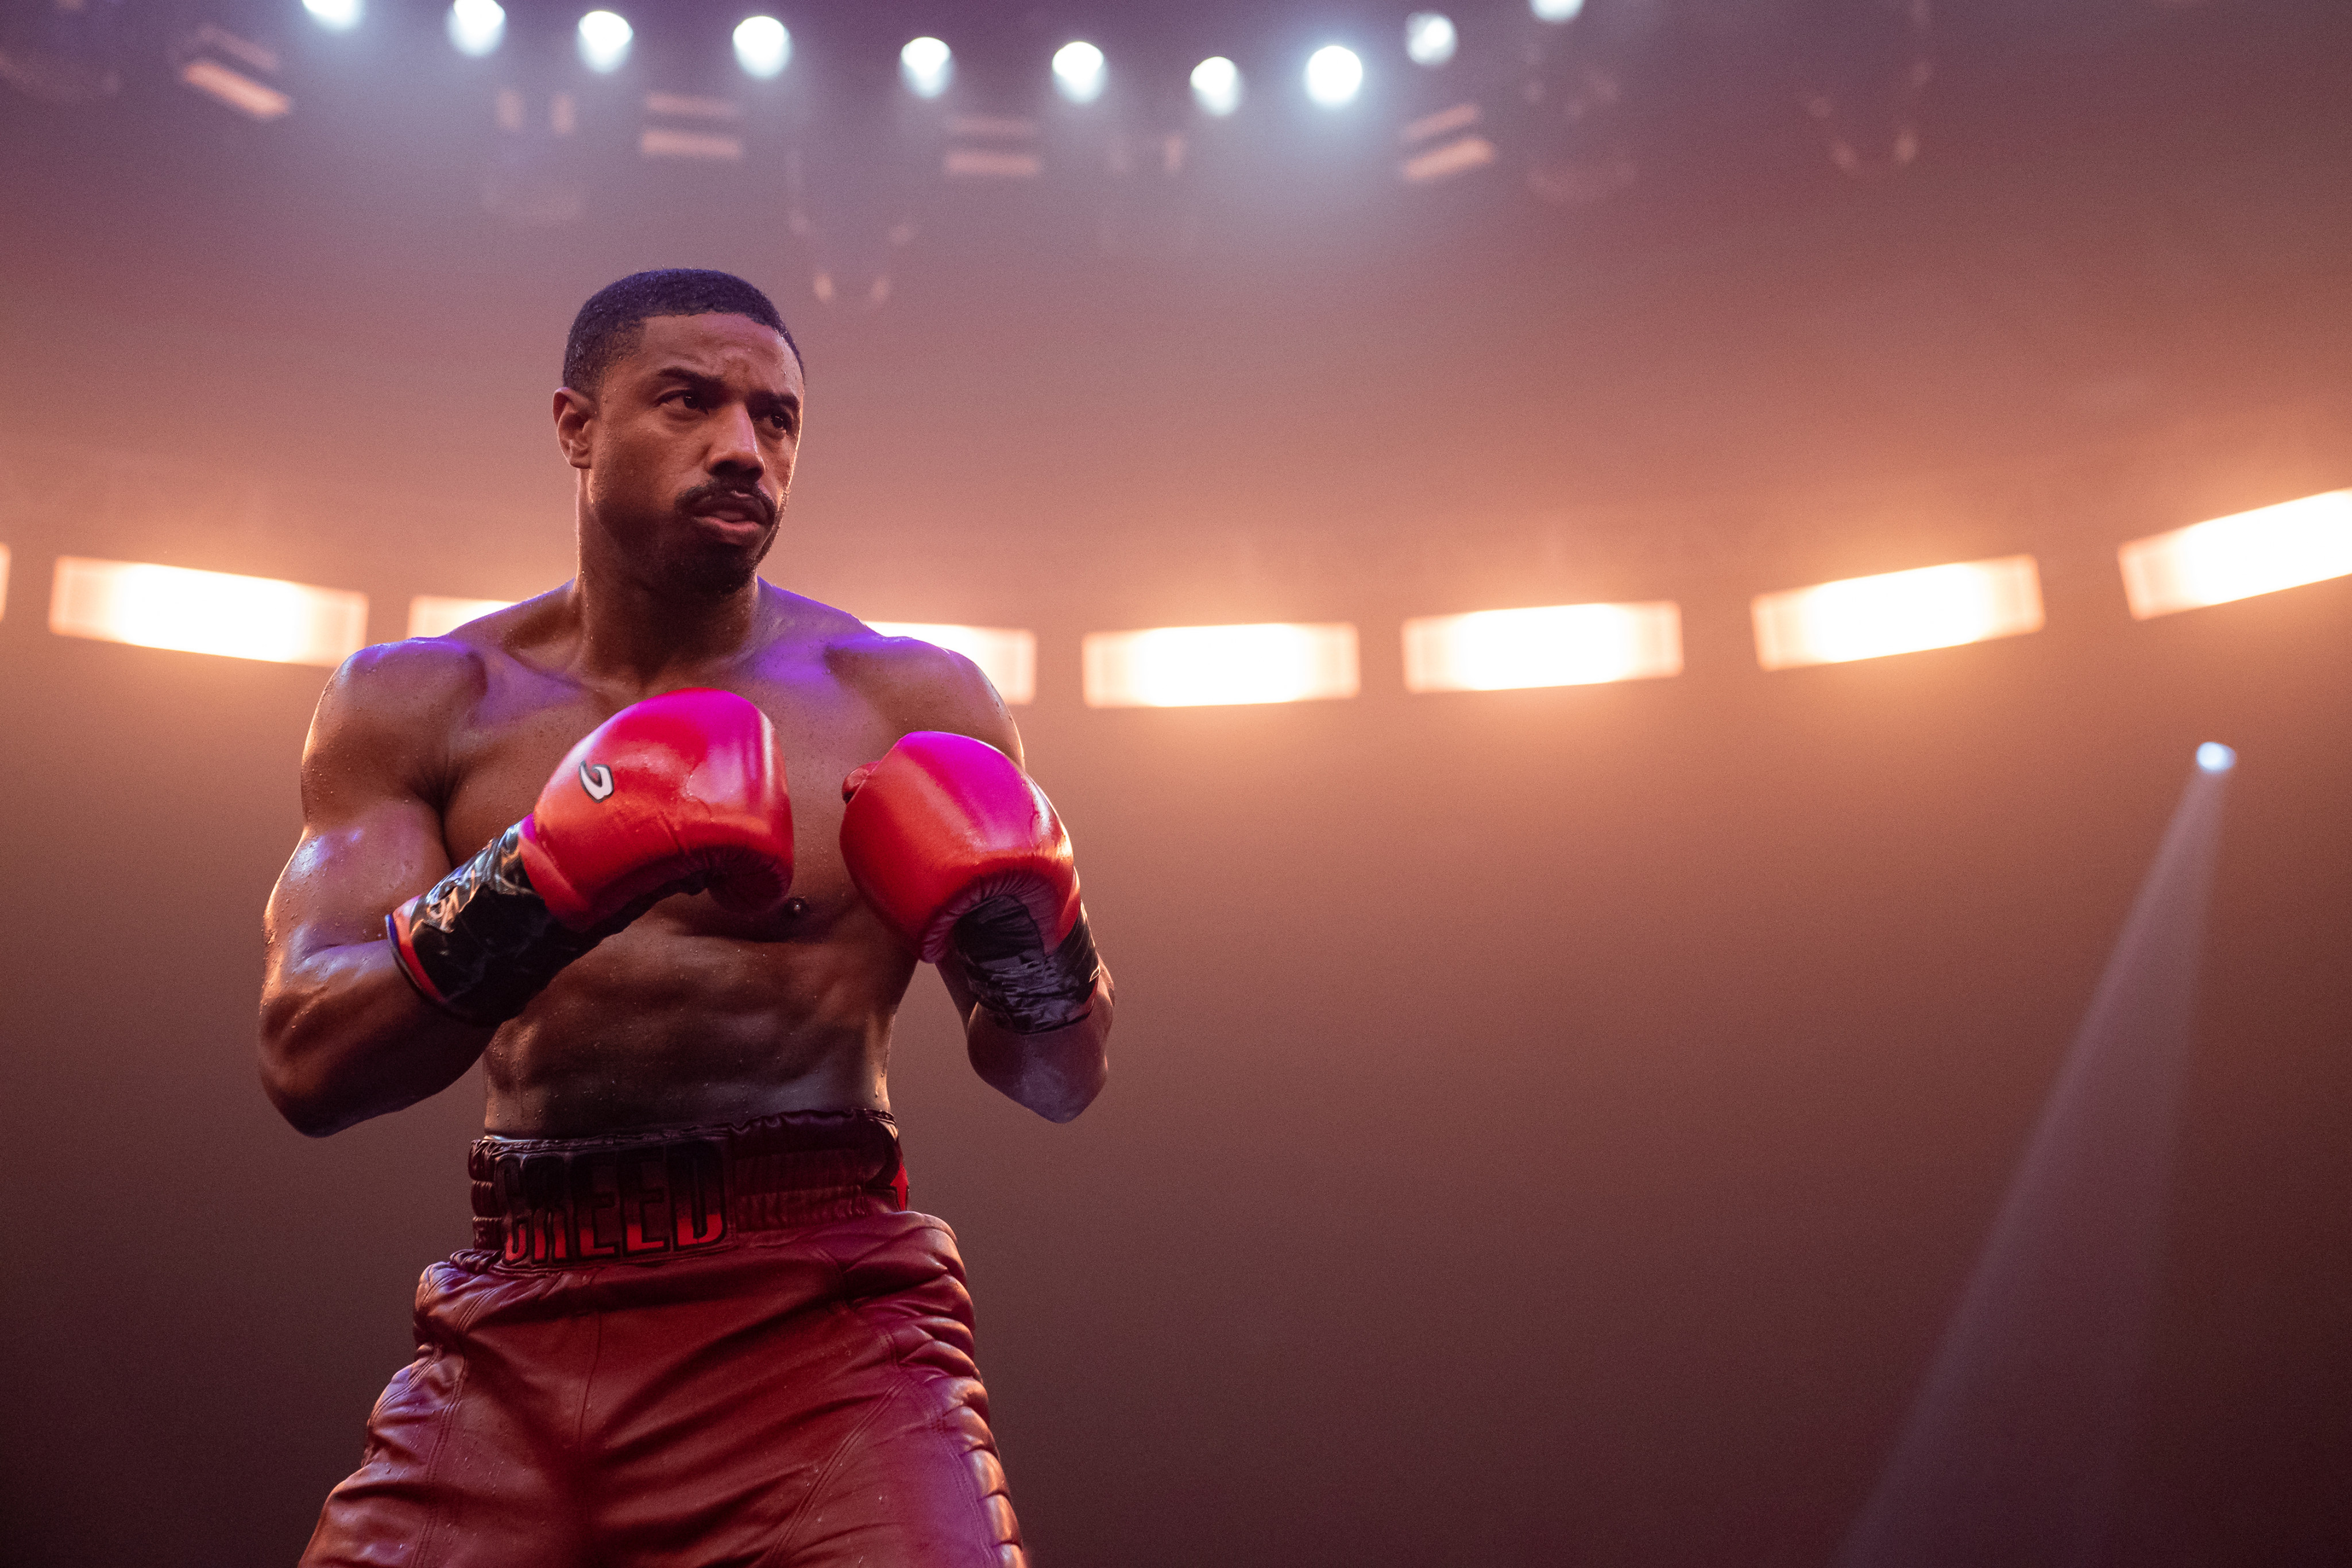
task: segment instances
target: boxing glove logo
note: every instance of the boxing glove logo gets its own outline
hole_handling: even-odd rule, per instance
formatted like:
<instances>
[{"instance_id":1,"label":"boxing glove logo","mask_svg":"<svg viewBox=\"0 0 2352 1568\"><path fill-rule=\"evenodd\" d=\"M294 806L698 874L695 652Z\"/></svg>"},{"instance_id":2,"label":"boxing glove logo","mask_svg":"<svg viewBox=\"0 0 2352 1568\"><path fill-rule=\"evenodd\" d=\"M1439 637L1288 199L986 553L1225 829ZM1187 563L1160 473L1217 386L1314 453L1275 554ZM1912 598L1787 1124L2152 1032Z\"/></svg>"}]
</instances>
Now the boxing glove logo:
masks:
<instances>
[{"instance_id":1,"label":"boxing glove logo","mask_svg":"<svg viewBox=\"0 0 2352 1568\"><path fill-rule=\"evenodd\" d=\"M604 764L582 763L578 773L583 788L593 800L602 802L612 795L615 786L609 768Z\"/></svg>"}]
</instances>

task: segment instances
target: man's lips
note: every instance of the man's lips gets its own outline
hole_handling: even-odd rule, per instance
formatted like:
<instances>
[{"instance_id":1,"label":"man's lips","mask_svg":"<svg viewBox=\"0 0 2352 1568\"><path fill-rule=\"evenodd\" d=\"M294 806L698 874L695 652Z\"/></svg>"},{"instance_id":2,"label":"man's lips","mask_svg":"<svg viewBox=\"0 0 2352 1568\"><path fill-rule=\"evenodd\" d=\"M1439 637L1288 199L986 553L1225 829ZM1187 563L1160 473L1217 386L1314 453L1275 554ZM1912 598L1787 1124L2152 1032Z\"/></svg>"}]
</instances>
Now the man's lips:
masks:
<instances>
[{"instance_id":1,"label":"man's lips","mask_svg":"<svg viewBox=\"0 0 2352 1568\"><path fill-rule=\"evenodd\" d=\"M770 514L760 506L758 498L737 496L709 499L686 508L687 515L706 531L725 540L730 547L751 548L765 539L773 525Z\"/></svg>"},{"instance_id":2,"label":"man's lips","mask_svg":"<svg viewBox=\"0 0 2352 1568\"><path fill-rule=\"evenodd\" d=\"M705 505L693 509L693 515L715 521L752 524L764 527L767 521L766 513L751 502L729 502Z\"/></svg>"},{"instance_id":3,"label":"man's lips","mask_svg":"<svg viewBox=\"0 0 2352 1568\"><path fill-rule=\"evenodd\" d=\"M688 515L724 525L749 526L763 530L772 525L776 510L764 493L734 488L701 487L680 497L680 510Z\"/></svg>"}]
</instances>

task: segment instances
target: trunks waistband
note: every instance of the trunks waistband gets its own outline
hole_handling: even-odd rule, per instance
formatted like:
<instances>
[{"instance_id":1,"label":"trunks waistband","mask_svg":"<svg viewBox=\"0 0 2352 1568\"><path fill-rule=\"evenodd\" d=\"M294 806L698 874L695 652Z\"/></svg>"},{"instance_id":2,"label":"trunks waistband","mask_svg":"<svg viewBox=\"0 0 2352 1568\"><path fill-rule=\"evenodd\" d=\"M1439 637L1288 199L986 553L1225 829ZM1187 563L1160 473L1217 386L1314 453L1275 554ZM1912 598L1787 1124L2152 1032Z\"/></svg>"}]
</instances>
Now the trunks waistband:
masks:
<instances>
[{"instance_id":1,"label":"trunks waistband","mask_svg":"<svg viewBox=\"0 0 2352 1568\"><path fill-rule=\"evenodd\" d=\"M517 1265L569 1266L648 1259L717 1248L739 1233L775 1230L829 1217L828 1211L882 1198L898 1210L906 1207L906 1180L894 1122L885 1111L789 1112L735 1125L659 1129L638 1133L581 1139L479 1139L469 1151L475 1245Z\"/></svg>"}]
</instances>

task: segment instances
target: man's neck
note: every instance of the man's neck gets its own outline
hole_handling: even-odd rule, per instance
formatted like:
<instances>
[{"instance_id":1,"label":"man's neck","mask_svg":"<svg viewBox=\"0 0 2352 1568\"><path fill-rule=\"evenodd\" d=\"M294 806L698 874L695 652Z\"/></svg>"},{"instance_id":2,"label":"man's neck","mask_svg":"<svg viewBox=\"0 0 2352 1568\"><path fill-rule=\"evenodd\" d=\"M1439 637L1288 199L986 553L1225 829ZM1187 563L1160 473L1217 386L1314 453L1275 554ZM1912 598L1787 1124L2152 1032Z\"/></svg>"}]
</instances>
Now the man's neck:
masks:
<instances>
[{"instance_id":1,"label":"man's neck","mask_svg":"<svg viewBox=\"0 0 2352 1568\"><path fill-rule=\"evenodd\" d=\"M737 590L711 593L656 584L584 552L571 592L580 636L577 661L580 673L590 681L650 693L738 660L751 648L761 619L761 585L756 576Z\"/></svg>"}]
</instances>

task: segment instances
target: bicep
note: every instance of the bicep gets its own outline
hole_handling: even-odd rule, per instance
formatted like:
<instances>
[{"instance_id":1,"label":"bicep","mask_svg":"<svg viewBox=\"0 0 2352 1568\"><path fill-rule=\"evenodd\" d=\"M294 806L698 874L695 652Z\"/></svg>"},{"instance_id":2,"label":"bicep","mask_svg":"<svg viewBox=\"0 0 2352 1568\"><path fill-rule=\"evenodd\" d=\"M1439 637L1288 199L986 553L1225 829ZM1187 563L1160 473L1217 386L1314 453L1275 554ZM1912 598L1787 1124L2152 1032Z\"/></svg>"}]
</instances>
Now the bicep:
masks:
<instances>
[{"instance_id":1,"label":"bicep","mask_svg":"<svg viewBox=\"0 0 2352 1568\"><path fill-rule=\"evenodd\" d=\"M266 921L273 959L382 936L383 918L395 905L429 886L450 868L438 807L427 795L446 732L446 696L431 669L387 668L368 650L340 672L322 698L304 753L301 781L303 831L270 899Z\"/></svg>"},{"instance_id":2,"label":"bicep","mask_svg":"<svg viewBox=\"0 0 2352 1568\"><path fill-rule=\"evenodd\" d=\"M268 919L270 946L290 948L289 958L318 949L382 938L385 916L399 903L431 886L450 868L437 813L419 796L389 795L355 810L339 814L331 820L309 822L270 898Z\"/></svg>"}]
</instances>

